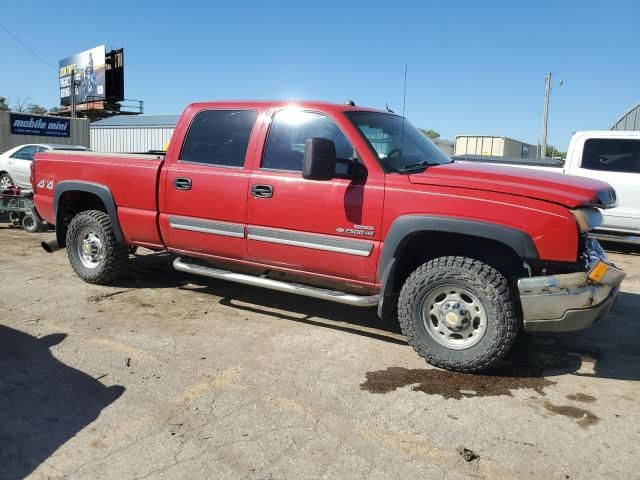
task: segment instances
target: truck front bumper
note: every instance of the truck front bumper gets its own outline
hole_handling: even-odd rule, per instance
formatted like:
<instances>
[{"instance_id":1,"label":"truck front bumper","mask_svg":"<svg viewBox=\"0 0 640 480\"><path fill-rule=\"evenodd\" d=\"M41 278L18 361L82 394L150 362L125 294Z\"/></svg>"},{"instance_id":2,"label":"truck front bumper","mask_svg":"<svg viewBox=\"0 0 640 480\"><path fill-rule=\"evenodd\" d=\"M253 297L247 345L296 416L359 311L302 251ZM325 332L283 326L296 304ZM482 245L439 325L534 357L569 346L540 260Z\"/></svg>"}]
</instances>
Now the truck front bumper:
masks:
<instances>
[{"instance_id":1,"label":"truck front bumper","mask_svg":"<svg viewBox=\"0 0 640 480\"><path fill-rule=\"evenodd\" d=\"M603 319L612 307L625 273L604 258L594 261L589 271L548 276L523 278L518 281L518 285L523 313L525 330L532 332L567 332L586 328Z\"/></svg>"}]
</instances>

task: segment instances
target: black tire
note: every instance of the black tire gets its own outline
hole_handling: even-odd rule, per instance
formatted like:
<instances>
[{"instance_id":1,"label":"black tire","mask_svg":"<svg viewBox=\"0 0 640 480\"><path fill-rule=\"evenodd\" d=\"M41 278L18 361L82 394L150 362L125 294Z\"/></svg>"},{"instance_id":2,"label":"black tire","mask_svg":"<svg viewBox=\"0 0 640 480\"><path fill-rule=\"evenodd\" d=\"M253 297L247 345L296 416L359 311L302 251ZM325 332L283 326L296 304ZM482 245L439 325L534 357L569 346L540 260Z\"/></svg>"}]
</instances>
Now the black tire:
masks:
<instances>
[{"instance_id":1,"label":"black tire","mask_svg":"<svg viewBox=\"0 0 640 480\"><path fill-rule=\"evenodd\" d=\"M105 212L94 210L82 211L74 216L68 227L66 235L67 254L72 267L79 277L88 283L104 285L111 283L121 275L126 268L128 257L128 247L118 242L115 237L110 218ZM98 238L100 247L94 263L89 266L81 259L82 241L90 235L92 239Z\"/></svg>"},{"instance_id":2,"label":"black tire","mask_svg":"<svg viewBox=\"0 0 640 480\"><path fill-rule=\"evenodd\" d=\"M40 230L42 225L40 221L32 214L26 214L22 219L21 223L24 230L30 233L34 233Z\"/></svg>"},{"instance_id":3,"label":"black tire","mask_svg":"<svg viewBox=\"0 0 640 480\"><path fill-rule=\"evenodd\" d=\"M507 278L495 269L483 262L466 257L450 256L433 259L417 268L407 279L400 292L398 311L400 326L410 345L431 365L459 372L477 372L494 366L509 352L516 340L521 324L519 303L515 301ZM423 304L428 298L430 303L438 291L447 290L450 286L455 290L471 292L479 302L479 307L484 311L482 330L478 335L477 343L464 348L454 349L442 344L468 340L435 340L438 336L436 330L439 321L449 322L449 316L423 318ZM448 304L439 303L430 304L427 308L440 312L434 305L442 305L441 310ZM462 317L466 319L475 314L463 310ZM478 330L475 325L477 319L473 319L468 328ZM443 328L449 335L451 331L444 322ZM454 314L453 321L457 323L459 316ZM476 333L470 332L469 338Z\"/></svg>"}]
</instances>

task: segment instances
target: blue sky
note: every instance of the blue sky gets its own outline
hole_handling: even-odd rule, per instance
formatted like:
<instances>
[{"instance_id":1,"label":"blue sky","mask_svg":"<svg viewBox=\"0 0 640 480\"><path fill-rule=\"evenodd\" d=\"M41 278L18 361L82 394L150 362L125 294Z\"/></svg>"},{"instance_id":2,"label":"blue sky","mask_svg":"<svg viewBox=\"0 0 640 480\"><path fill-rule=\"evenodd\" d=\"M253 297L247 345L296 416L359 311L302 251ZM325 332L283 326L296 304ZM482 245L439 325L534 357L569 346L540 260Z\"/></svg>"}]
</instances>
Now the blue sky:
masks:
<instances>
[{"instance_id":1,"label":"blue sky","mask_svg":"<svg viewBox=\"0 0 640 480\"><path fill-rule=\"evenodd\" d=\"M574 130L605 129L622 113L640 101L640 1L399 1L348 1L180 2L141 1L49 2L0 0L0 21L56 68L59 59L101 44L125 48L125 96L145 100L145 113L179 113L191 101L225 99L315 99L339 102L352 98L359 104L401 111L404 64L408 63L407 117L417 126L434 129L450 140L457 134L487 134L504 135L532 143L538 142L541 130L545 72L552 71L565 84L553 88L550 112L549 143L565 149ZM14 101L18 96L48 107L58 104L58 72L44 65L0 28L0 94Z\"/></svg>"}]
</instances>

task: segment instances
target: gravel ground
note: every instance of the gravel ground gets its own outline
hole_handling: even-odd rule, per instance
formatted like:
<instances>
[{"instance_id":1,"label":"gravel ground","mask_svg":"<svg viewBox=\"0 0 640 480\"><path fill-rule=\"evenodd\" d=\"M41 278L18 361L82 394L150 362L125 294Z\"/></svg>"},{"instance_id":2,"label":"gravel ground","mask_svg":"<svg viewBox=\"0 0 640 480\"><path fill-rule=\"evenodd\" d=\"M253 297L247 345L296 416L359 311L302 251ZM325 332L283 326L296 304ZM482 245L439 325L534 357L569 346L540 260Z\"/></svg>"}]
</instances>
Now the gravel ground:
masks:
<instances>
[{"instance_id":1,"label":"gravel ground","mask_svg":"<svg viewBox=\"0 0 640 480\"><path fill-rule=\"evenodd\" d=\"M629 273L618 301L607 322L580 333L523 338L503 368L485 375L461 375L430 368L407 346L396 325L380 323L374 312L180 274L171 269L169 255L144 252L133 259L130 272L119 284L108 288L84 284L74 275L63 252L45 254L38 244L52 233L29 234L2 224L0 228L0 260L3 276L0 309L0 478L132 478L506 478L568 479L573 478L640 478L640 333L640 255L630 249L610 256Z\"/></svg>"}]
</instances>

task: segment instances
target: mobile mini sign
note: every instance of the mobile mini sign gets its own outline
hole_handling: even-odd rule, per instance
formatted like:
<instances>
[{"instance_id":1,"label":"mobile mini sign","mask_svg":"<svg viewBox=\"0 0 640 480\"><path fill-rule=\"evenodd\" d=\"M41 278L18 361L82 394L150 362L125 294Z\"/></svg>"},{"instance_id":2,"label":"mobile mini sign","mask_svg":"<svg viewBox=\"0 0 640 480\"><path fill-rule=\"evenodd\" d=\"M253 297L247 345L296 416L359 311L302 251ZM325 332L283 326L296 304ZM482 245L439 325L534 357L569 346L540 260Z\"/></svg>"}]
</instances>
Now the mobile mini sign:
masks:
<instances>
[{"instance_id":1,"label":"mobile mini sign","mask_svg":"<svg viewBox=\"0 0 640 480\"><path fill-rule=\"evenodd\" d=\"M70 137L70 119L51 117L45 117L30 115L10 113L10 128L11 134L20 135L44 136L53 137Z\"/></svg>"}]
</instances>

